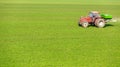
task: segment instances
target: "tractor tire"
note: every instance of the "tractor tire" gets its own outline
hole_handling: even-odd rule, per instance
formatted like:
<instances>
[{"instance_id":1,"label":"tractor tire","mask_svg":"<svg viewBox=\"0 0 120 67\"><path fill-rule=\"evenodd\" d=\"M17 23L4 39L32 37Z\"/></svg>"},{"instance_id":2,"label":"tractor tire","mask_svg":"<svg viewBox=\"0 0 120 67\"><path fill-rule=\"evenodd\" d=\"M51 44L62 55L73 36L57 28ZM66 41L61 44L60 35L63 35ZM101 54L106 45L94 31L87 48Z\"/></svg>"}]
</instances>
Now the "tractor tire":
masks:
<instances>
[{"instance_id":1,"label":"tractor tire","mask_svg":"<svg viewBox=\"0 0 120 67\"><path fill-rule=\"evenodd\" d=\"M81 23L82 27L87 28L89 24L88 22L83 22Z\"/></svg>"},{"instance_id":2,"label":"tractor tire","mask_svg":"<svg viewBox=\"0 0 120 67\"><path fill-rule=\"evenodd\" d=\"M105 22L104 19L96 19L95 24L97 27L102 28L105 26Z\"/></svg>"}]
</instances>

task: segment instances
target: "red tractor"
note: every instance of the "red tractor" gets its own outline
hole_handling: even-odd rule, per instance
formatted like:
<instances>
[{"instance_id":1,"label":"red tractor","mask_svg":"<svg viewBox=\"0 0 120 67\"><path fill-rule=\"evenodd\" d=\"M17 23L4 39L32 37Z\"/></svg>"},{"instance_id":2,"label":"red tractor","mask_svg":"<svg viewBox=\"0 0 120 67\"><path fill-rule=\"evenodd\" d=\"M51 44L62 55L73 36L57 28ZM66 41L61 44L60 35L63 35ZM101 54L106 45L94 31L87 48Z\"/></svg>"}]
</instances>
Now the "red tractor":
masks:
<instances>
[{"instance_id":1,"label":"red tractor","mask_svg":"<svg viewBox=\"0 0 120 67\"><path fill-rule=\"evenodd\" d=\"M88 13L90 14L86 17L81 17L78 24L85 28L89 26L90 25L94 25L100 28L104 27L106 22L108 22L108 20L112 19L112 16L107 14L101 14L97 11L92 11Z\"/></svg>"}]
</instances>

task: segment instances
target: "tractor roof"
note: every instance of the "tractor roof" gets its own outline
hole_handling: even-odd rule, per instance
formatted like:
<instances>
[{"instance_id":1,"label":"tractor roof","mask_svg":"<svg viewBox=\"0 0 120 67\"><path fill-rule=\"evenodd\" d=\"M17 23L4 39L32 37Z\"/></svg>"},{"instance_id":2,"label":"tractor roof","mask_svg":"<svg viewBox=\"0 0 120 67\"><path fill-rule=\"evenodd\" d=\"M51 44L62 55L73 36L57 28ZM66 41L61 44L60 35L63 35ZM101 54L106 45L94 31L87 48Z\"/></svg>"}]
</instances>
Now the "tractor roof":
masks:
<instances>
[{"instance_id":1,"label":"tractor roof","mask_svg":"<svg viewBox=\"0 0 120 67\"><path fill-rule=\"evenodd\" d=\"M90 11L90 13L95 13L99 14L99 12L97 11Z\"/></svg>"}]
</instances>

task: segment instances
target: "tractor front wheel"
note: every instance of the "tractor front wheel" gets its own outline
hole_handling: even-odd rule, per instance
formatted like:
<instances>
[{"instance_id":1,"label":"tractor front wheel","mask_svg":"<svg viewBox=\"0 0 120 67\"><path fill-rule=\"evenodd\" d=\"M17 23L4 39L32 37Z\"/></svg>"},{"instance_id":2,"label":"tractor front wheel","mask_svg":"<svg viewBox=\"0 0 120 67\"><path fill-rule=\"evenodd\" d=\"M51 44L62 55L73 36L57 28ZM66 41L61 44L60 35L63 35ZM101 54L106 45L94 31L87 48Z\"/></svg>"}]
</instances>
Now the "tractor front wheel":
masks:
<instances>
[{"instance_id":1,"label":"tractor front wheel","mask_svg":"<svg viewBox=\"0 0 120 67\"><path fill-rule=\"evenodd\" d=\"M89 24L88 22L84 22L80 25L82 25L82 27L87 28Z\"/></svg>"},{"instance_id":2,"label":"tractor front wheel","mask_svg":"<svg viewBox=\"0 0 120 67\"><path fill-rule=\"evenodd\" d=\"M97 27L102 28L105 26L105 22L104 19L96 19L95 24Z\"/></svg>"}]
</instances>

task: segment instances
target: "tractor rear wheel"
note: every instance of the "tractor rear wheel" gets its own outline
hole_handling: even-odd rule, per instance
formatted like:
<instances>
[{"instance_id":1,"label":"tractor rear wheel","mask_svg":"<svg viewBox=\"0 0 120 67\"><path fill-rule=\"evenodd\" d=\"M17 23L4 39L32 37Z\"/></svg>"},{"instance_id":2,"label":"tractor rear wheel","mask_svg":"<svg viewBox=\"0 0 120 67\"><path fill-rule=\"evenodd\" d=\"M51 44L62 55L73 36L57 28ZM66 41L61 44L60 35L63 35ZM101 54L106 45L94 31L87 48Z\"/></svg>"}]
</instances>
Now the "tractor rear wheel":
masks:
<instances>
[{"instance_id":1,"label":"tractor rear wheel","mask_svg":"<svg viewBox=\"0 0 120 67\"><path fill-rule=\"evenodd\" d=\"M96 19L95 24L97 27L102 28L105 26L105 22L104 19Z\"/></svg>"},{"instance_id":2,"label":"tractor rear wheel","mask_svg":"<svg viewBox=\"0 0 120 67\"><path fill-rule=\"evenodd\" d=\"M87 28L89 24L88 22L82 22L81 26L82 24L82 27Z\"/></svg>"}]
</instances>

